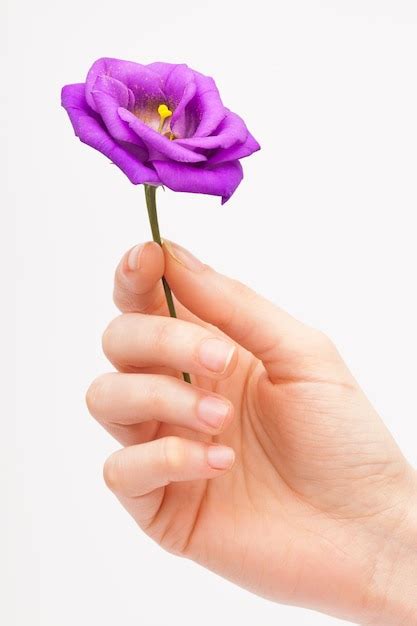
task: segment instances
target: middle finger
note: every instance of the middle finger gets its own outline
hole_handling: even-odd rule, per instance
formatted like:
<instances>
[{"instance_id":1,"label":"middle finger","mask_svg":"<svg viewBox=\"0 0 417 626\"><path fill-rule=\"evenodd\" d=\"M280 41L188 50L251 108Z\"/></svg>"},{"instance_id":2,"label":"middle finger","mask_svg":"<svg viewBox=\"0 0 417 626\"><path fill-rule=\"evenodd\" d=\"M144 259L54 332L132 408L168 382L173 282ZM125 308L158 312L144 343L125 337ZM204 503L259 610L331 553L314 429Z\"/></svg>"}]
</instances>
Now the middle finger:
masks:
<instances>
[{"instance_id":1,"label":"middle finger","mask_svg":"<svg viewBox=\"0 0 417 626\"><path fill-rule=\"evenodd\" d=\"M235 345L229 340L215 334L209 329L187 321L160 316L132 313L119 316L109 324L103 336L103 349L107 357L118 369L125 371L153 367L166 367L219 380L228 377L235 368L237 360L237 350Z\"/></svg>"}]
</instances>

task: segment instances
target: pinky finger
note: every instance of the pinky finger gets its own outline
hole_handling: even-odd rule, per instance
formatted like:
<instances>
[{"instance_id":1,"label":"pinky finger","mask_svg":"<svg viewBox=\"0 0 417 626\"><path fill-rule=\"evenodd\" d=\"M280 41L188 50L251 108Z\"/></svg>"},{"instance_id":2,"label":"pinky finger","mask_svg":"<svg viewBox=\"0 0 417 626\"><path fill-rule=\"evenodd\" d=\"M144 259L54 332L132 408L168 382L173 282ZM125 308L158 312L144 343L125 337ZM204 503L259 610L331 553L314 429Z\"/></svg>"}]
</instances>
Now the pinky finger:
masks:
<instances>
[{"instance_id":1,"label":"pinky finger","mask_svg":"<svg viewBox=\"0 0 417 626\"><path fill-rule=\"evenodd\" d=\"M104 466L104 478L108 487L122 500L135 498L135 517L140 524L143 512L148 520L152 515L153 504L160 502L163 489L171 483L204 479L211 479L223 474L232 467L235 457L233 449L223 445L210 444L178 437L170 436L119 450L109 457Z\"/></svg>"}]
</instances>

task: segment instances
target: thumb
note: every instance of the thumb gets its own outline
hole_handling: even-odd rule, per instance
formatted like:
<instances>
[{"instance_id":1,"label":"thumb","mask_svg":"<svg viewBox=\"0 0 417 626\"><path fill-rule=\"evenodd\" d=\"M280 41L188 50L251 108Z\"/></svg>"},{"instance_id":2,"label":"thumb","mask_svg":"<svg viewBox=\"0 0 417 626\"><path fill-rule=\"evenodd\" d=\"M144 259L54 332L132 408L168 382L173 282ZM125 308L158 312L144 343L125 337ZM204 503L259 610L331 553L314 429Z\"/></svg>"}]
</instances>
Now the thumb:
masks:
<instances>
[{"instance_id":1,"label":"thumb","mask_svg":"<svg viewBox=\"0 0 417 626\"><path fill-rule=\"evenodd\" d=\"M334 359L336 352L331 346L330 342L322 333L303 324L244 285L217 272L197 259L181 246L164 240L165 264L165 276L179 301L202 320L214 325L262 361L272 382L306 379L306 367L311 375L320 376L320 366L326 353Z\"/></svg>"}]
</instances>

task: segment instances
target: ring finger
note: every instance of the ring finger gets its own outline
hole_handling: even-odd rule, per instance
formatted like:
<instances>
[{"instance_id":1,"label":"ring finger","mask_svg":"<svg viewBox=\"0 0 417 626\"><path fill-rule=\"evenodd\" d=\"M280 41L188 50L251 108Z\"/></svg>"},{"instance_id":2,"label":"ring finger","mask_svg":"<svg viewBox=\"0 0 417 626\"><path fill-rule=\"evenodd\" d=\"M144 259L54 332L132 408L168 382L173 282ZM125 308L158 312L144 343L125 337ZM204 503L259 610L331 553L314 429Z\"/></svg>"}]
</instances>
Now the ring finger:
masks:
<instances>
[{"instance_id":1,"label":"ring finger","mask_svg":"<svg viewBox=\"0 0 417 626\"><path fill-rule=\"evenodd\" d=\"M182 427L213 436L223 430L232 418L233 408L231 402L220 395L197 388L173 377L153 374L132 374L110 373L101 376L94 381L87 392L87 403L90 413L112 434L125 445L147 441L155 436L159 422Z\"/></svg>"}]
</instances>

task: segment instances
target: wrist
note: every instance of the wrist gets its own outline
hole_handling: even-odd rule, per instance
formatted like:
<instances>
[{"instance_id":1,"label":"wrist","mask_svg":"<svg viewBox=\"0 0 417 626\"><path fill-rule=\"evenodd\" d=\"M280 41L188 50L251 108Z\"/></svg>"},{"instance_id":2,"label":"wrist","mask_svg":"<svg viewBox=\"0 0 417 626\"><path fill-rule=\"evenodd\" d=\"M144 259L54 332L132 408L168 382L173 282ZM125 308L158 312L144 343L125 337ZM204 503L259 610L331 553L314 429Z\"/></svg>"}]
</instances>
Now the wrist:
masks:
<instances>
[{"instance_id":1,"label":"wrist","mask_svg":"<svg viewBox=\"0 0 417 626\"><path fill-rule=\"evenodd\" d=\"M361 623L365 626L417 626L417 550L399 542L387 539L386 544L382 546L373 568L373 574L368 588L365 612Z\"/></svg>"},{"instance_id":2,"label":"wrist","mask_svg":"<svg viewBox=\"0 0 417 626\"><path fill-rule=\"evenodd\" d=\"M413 470L402 509L397 509L397 519L395 524L386 526L382 524L373 530L374 540L374 551L372 571L366 596L366 603L364 615L361 624L368 626L417 626L417 473Z\"/></svg>"}]
</instances>

